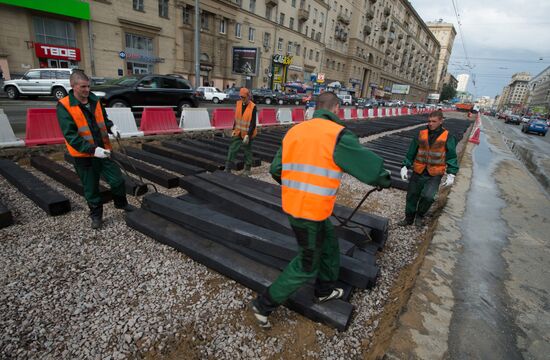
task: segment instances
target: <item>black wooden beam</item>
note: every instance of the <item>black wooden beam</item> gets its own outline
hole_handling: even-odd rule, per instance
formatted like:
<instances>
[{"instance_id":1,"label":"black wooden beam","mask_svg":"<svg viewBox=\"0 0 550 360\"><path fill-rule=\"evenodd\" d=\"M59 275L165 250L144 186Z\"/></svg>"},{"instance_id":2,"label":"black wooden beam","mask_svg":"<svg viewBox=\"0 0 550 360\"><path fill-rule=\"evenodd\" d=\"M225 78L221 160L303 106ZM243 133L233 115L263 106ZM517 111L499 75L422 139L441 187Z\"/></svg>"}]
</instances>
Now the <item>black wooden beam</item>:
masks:
<instances>
[{"instance_id":1,"label":"black wooden beam","mask_svg":"<svg viewBox=\"0 0 550 360\"><path fill-rule=\"evenodd\" d=\"M3 228L13 224L13 218L12 213L0 200L0 228Z\"/></svg>"},{"instance_id":2,"label":"black wooden beam","mask_svg":"<svg viewBox=\"0 0 550 360\"><path fill-rule=\"evenodd\" d=\"M168 170L184 175L190 175L200 173L206 171L202 168L183 162L176 160L171 159L167 157L155 154L135 148L131 147L125 147L126 153L130 156L137 159L141 160L154 165L160 166Z\"/></svg>"}]
</instances>

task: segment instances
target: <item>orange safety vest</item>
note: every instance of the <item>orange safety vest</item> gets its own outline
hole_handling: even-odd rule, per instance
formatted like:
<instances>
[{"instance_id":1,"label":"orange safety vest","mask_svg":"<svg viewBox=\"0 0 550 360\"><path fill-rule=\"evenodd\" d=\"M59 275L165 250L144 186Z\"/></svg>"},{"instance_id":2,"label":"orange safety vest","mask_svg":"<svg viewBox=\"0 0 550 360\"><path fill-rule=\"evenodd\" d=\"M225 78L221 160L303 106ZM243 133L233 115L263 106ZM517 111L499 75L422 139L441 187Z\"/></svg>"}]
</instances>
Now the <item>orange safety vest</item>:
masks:
<instances>
[{"instance_id":1,"label":"orange safety vest","mask_svg":"<svg viewBox=\"0 0 550 360\"><path fill-rule=\"evenodd\" d=\"M78 129L78 134L91 144L94 144L93 137L84 114L78 105L72 107L70 104L69 95L59 101L65 108L71 116ZM101 133L104 146L105 149L109 150L113 149L109 141L108 132L105 123L101 106L98 101L95 110L95 119ZM93 157L93 154L84 153L79 151L74 148L65 140L65 143L70 155L74 157Z\"/></svg>"},{"instance_id":2,"label":"orange safety vest","mask_svg":"<svg viewBox=\"0 0 550 360\"><path fill-rule=\"evenodd\" d=\"M296 125L289 130L282 141L282 205L284 212L296 218L318 221L322 221L328 218L332 213L336 199L336 195L343 172L333 159L334 150L340 133L345 127L327 119L314 118L314 119Z\"/></svg>"},{"instance_id":3,"label":"orange safety vest","mask_svg":"<svg viewBox=\"0 0 550 360\"><path fill-rule=\"evenodd\" d=\"M444 130L441 134L430 147L428 137L428 129L420 130L418 139L419 147L413 165L413 171L421 175L427 166L428 172L431 176L444 175L446 168L446 144L448 136L448 131Z\"/></svg>"},{"instance_id":4,"label":"orange safety vest","mask_svg":"<svg viewBox=\"0 0 550 360\"><path fill-rule=\"evenodd\" d=\"M253 120L252 115L255 105L251 100L245 109L244 114L242 111L242 100L238 100L236 105L235 118L235 124L233 129L232 136L239 136L243 138L248 134L248 130L250 126L250 122ZM255 128L253 133L251 137L254 138L257 133L257 129Z\"/></svg>"}]
</instances>

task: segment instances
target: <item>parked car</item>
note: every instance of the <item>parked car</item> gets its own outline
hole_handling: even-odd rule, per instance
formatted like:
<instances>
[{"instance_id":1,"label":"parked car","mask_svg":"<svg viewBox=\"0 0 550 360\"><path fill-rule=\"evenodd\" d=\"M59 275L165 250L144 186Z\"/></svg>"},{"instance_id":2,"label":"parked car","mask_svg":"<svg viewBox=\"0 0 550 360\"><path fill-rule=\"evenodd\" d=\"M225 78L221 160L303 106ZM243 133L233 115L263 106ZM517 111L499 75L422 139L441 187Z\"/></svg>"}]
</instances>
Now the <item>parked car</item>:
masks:
<instances>
[{"instance_id":1,"label":"parked car","mask_svg":"<svg viewBox=\"0 0 550 360\"><path fill-rule=\"evenodd\" d=\"M508 116L508 114L502 112L497 114L497 118L500 119L506 120Z\"/></svg>"},{"instance_id":2,"label":"parked car","mask_svg":"<svg viewBox=\"0 0 550 360\"><path fill-rule=\"evenodd\" d=\"M536 133L540 135L545 136L548 130L548 125L546 120L542 119L538 119L534 118L536 119L530 119L528 123L524 124L523 125L521 131L525 133L530 133L528 132Z\"/></svg>"},{"instance_id":3,"label":"parked car","mask_svg":"<svg viewBox=\"0 0 550 360\"><path fill-rule=\"evenodd\" d=\"M268 105L269 105L276 102L277 97L275 93L270 89L253 89L251 90L252 94L254 103L258 104L260 103L264 103Z\"/></svg>"},{"instance_id":4,"label":"parked car","mask_svg":"<svg viewBox=\"0 0 550 360\"><path fill-rule=\"evenodd\" d=\"M533 117L527 116L522 116L521 118L521 122L524 123L528 123L531 119Z\"/></svg>"},{"instance_id":5,"label":"parked car","mask_svg":"<svg viewBox=\"0 0 550 360\"><path fill-rule=\"evenodd\" d=\"M30 69L23 75L21 79L9 80L4 82L3 88L9 99L18 99L21 95L34 97L39 96L53 96L59 100L66 96L71 88L69 79L73 69L61 68L44 68L42 69Z\"/></svg>"},{"instance_id":6,"label":"parked car","mask_svg":"<svg viewBox=\"0 0 550 360\"><path fill-rule=\"evenodd\" d=\"M378 107L378 103L375 99L371 99L362 98L358 99L357 106L359 108L364 108L368 109Z\"/></svg>"},{"instance_id":7,"label":"parked car","mask_svg":"<svg viewBox=\"0 0 550 360\"><path fill-rule=\"evenodd\" d=\"M193 107L198 107L198 101L194 95L194 91L191 85L187 80L178 77L162 75L130 75L105 83L107 84L92 87L92 92L99 97L102 104L107 107L129 107L133 110L137 110L147 106L170 106L176 108L178 116L182 108Z\"/></svg>"},{"instance_id":8,"label":"parked car","mask_svg":"<svg viewBox=\"0 0 550 360\"><path fill-rule=\"evenodd\" d=\"M337 94L337 96L341 101L344 106L349 106L353 104L352 96L351 95Z\"/></svg>"},{"instance_id":9,"label":"parked car","mask_svg":"<svg viewBox=\"0 0 550 360\"><path fill-rule=\"evenodd\" d=\"M505 119L505 123L509 123L517 125L521 124L521 117L518 115L510 115Z\"/></svg>"},{"instance_id":10,"label":"parked car","mask_svg":"<svg viewBox=\"0 0 550 360\"><path fill-rule=\"evenodd\" d=\"M240 100L240 87L232 87L224 90L224 94L225 92L228 96L226 99L227 102L235 102L239 100Z\"/></svg>"},{"instance_id":11,"label":"parked car","mask_svg":"<svg viewBox=\"0 0 550 360\"><path fill-rule=\"evenodd\" d=\"M198 87L195 91L199 93L203 100L210 101L211 101L216 104L225 101L228 96L229 95L214 87L208 87L202 86L204 87Z\"/></svg>"},{"instance_id":12,"label":"parked car","mask_svg":"<svg viewBox=\"0 0 550 360\"><path fill-rule=\"evenodd\" d=\"M300 105L302 101L303 94L293 93L284 93L280 92L282 93L277 93L277 103L280 105L285 104L289 104Z\"/></svg>"}]
</instances>

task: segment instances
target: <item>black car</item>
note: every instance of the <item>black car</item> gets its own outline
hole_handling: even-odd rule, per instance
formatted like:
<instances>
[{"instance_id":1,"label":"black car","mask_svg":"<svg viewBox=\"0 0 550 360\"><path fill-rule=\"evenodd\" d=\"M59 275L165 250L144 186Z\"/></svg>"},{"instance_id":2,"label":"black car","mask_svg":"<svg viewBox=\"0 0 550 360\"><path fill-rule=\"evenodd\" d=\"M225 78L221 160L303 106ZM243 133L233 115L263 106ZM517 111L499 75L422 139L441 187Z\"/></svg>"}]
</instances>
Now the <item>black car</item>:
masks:
<instances>
[{"instance_id":1,"label":"black car","mask_svg":"<svg viewBox=\"0 0 550 360\"><path fill-rule=\"evenodd\" d=\"M302 103L302 99L304 96L304 94L292 93L277 93L277 103L281 105L284 104L290 104L299 105Z\"/></svg>"},{"instance_id":2,"label":"black car","mask_svg":"<svg viewBox=\"0 0 550 360\"><path fill-rule=\"evenodd\" d=\"M521 123L521 117L518 115L510 115L505 119L505 123L509 123L517 125L520 125Z\"/></svg>"},{"instance_id":3,"label":"black car","mask_svg":"<svg viewBox=\"0 0 550 360\"><path fill-rule=\"evenodd\" d=\"M359 108L364 108L369 109L373 108L378 107L378 102L374 99L360 98L358 99L357 100L357 105L355 105Z\"/></svg>"},{"instance_id":4,"label":"black car","mask_svg":"<svg viewBox=\"0 0 550 360\"><path fill-rule=\"evenodd\" d=\"M276 95L272 90L268 89L253 89L251 90L253 98L253 101L258 104L260 103L264 103L268 105L276 102L277 97Z\"/></svg>"},{"instance_id":5,"label":"black car","mask_svg":"<svg viewBox=\"0 0 550 360\"><path fill-rule=\"evenodd\" d=\"M134 111L141 111L143 107L150 106L170 106L176 108L178 115L182 108L191 107L198 107L198 102L194 94L194 90L189 82L183 78L167 75L130 75L107 82L106 84L92 87L92 92L99 97L102 104L106 107L130 107Z\"/></svg>"}]
</instances>

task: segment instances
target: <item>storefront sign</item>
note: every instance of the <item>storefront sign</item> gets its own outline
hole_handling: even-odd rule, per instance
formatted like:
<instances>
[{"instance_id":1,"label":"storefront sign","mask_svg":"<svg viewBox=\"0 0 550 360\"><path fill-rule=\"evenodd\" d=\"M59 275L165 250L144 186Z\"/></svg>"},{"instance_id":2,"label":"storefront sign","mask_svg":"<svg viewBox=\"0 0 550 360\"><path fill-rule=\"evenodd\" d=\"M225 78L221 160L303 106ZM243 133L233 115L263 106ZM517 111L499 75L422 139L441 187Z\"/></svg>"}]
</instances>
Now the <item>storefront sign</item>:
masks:
<instances>
[{"instance_id":1,"label":"storefront sign","mask_svg":"<svg viewBox=\"0 0 550 360\"><path fill-rule=\"evenodd\" d=\"M385 88L384 86L384 91L389 92L391 92L391 87L387 86Z\"/></svg>"},{"instance_id":2,"label":"storefront sign","mask_svg":"<svg viewBox=\"0 0 550 360\"><path fill-rule=\"evenodd\" d=\"M292 62L292 56L289 56L277 54L274 55L273 56L273 62L285 65L290 65Z\"/></svg>"},{"instance_id":3,"label":"storefront sign","mask_svg":"<svg viewBox=\"0 0 550 360\"><path fill-rule=\"evenodd\" d=\"M66 60L81 61L80 49L54 45L43 44L39 43L35 43L35 52L38 58L57 59L62 60Z\"/></svg>"},{"instance_id":4,"label":"storefront sign","mask_svg":"<svg viewBox=\"0 0 550 360\"><path fill-rule=\"evenodd\" d=\"M325 81L325 73L318 73L317 78L317 83L324 83Z\"/></svg>"},{"instance_id":5,"label":"storefront sign","mask_svg":"<svg viewBox=\"0 0 550 360\"><path fill-rule=\"evenodd\" d=\"M394 94L409 94L410 89L410 85L393 84L391 92Z\"/></svg>"},{"instance_id":6,"label":"storefront sign","mask_svg":"<svg viewBox=\"0 0 550 360\"><path fill-rule=\"evenodd\" d=\"M354 85L358 85L358 84L360 85L361 84L361 80L353 78L351 78L349 79L349 83L350 83Z\"/></svg>"},{"instance_id":7,"label":"storefront sign","mask_svg":"<svg viewBox=\"0 0 550 360\"><path fill-rule=\"evenodd\" d=\"M164 63L166 59L162 58L148 55L144 55L135 53L131 53L127 52L126 55L126 59L130 61L146 63Z\"/></svg>"},{"instance_id":8,"label":"storefront sign","mask_svg":"<svg viewBox=\"0 0 550 360\"><path fill-rule=\"evenodd\" d=\"M119 57L122 59L125 59L126 57L126 53L124 51L120 51L119 53Z\"/></svg>"},{"instance_id":9,"label":"storefront sign","mask_svg":"<svg viewBox=\"0 0 550 360\"><path fill-rule=\"evenodd\" d=\"M440 94L438 93L430 93L429 95L428 93L427 99L430 100L439 100L440 96Z\"/></svg>"},{"instance_id":10,"label":"storefront sign","mask_svg":"<svg viewBox=\"0 0 550 360\"><path fill-rule=\"evenodd\" d=\"M258 49L256 48L237 47L233 47L232 52L233 59L232 60L232 72L236 74L255 76L257 75Z\"/></svg>"},{"instance_id":11,"label":"storefront sign","mask_svg":"<svg viewBox=\"0 0 550 360\"><path fill-rule=\"evenodd\" d=\"M290 70L301 72L303 71L303 68L299 66L293 65L289 65L288 68Z\"/></svg>"},{"instance_id":12,"label":"storefront sign","mask_svg":"<svg viewBox=\"0 0 550 360\"><path fill-rule=\"evenodd\" d=\"M371 83L368 85L372 88L377 88L378 87L377 83Z\"/></svg>"}]
</instances>

